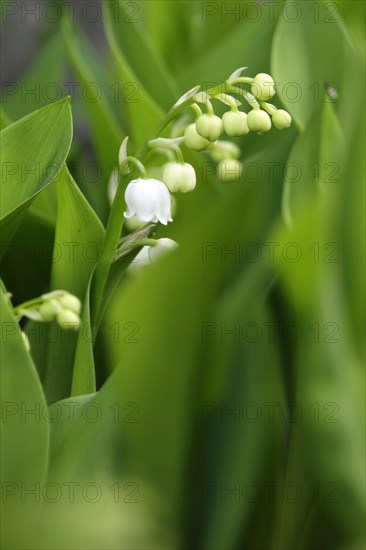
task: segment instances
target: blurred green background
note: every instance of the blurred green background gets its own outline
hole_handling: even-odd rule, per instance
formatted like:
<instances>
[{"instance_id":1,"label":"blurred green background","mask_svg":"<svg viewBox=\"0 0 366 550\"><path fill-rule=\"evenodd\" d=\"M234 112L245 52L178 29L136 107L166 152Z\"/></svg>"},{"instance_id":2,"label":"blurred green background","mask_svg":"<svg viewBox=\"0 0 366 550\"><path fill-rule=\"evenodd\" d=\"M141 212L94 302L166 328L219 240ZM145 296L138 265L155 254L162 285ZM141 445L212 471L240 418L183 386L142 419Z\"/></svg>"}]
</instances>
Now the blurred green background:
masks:
<instances>
[{"instance_id":1,"label":"blurred green background","mask_svg":"<svg viewBox=\"0 0 366 550\"><path fill-rule=\"evenodd\" d=\"M31 353L24 350L12 312L2 291L2 412L3 430L2 491L4 549L74 548L241 549L361 549L365 547L364 306L364 121L365 3L357 1L146 1L59 2L2 2L2 125L3 129L2 197L15 201L2 217L1 278L15 305L53 289L64 288L84 300L83 326L78 335L47 332L47 327L31 322L22 325L31 342ZM178 241L181 247L135 277L124 275L126 264L116 262L110 282L114 290L93 347L89 329L96 322L89 307L91 273L98 258L85 252L90 243L100 248L109 211L108 184L122 140L129 134L131 152L151 137L160 120L180 96L195 85L207 87L224 81L233 70L245 65L249 76L268 71L278 84L274 103L290 112L294 123L288 131L240 137L244 174L239 182L229 185L217 180L210 156L184 151L185 158L195 166L198 182L195 192L178 196L174 223L155 232ZM46 109L11 127L12 123L49 104ZM50 179L44 170L52 164L58 176ZM39 171L35 176L22 168L22 163Z\"/></svg>"}]
</instances>

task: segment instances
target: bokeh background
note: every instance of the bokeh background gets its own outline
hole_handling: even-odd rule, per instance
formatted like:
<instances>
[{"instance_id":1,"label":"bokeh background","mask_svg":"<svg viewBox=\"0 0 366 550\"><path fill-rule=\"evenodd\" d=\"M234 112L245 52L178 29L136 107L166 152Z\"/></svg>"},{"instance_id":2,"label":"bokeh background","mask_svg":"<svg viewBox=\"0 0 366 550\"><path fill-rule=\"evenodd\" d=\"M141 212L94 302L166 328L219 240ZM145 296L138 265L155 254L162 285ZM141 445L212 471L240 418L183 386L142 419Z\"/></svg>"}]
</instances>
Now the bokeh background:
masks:
<instances>
[{"instance_id":1,"label":"bokeh background","mask_svg":"<svg viewBox=\"0 0 366 550\"><path fill-rule=\"evenodd\" d=\"M65 337L56 342L38 334L32 321L23 327L31 340L31 360L14 349L4 352L8 367L3 423L10 434L4 443L3 502L5 519L3 548L62 548L333 549L364 549L365 456L364 407L364 118L365 5L358 1L126 1L25 1L2 1L1 75L2 127L70 94L74 137L66 164L88 204L105 226L109 212L108 186L122 140L129 134L132 153L153 134L154 129L178 97L195 85L207 87L224 81L237 67L247 66L249 76L268 71L278 83L274 104L290 111L294 123L289 130L240 138L244 176L231 186L218 181L211 157L184 150L185 158L195 166L198 182L196 192L177 197L174 223L155 234L177 240L180 249L135 276L122 276L126 266L117 265L113 275L114 291L93 349L85 337L85 347ZM54 246L72 238L72 195L58 193L55 181L33 201L0 265L3 282L16 304L52 289L56 282L85 299L89 261L80 255L61 265L54 261ZM92 364L96 372L96 392L71 396L72 372L83 364ZM23 371L30 360L36 367L42 390ZM160 170L162 161L152 159L150 169ZM80 223L95 223L86 216ZM70 233L60 230L70 223Z\"/></svg>"}]
</instances>

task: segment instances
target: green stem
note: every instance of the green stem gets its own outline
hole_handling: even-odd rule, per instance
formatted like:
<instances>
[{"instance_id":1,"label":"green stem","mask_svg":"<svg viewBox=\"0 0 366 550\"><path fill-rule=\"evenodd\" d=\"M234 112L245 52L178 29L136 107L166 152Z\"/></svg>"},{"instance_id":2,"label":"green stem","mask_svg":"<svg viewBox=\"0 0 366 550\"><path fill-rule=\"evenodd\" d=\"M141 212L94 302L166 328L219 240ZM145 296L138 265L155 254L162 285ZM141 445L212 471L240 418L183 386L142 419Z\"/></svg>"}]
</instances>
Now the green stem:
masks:
<instances>
[{"instance_id":1,"label":"green stem","mask_svg":"<svg viewBox=\"0 0 366 550\"><path fill-rule=\"evenodd\" d=\"M123 226L124 220L123 213L125 205L124 194L126 185L131 179L131 174L125 175L120 174L116 194L113 201L109 218L107 224L102 252L100 260L95 270L94 276L92 298L93 296L92 309L92 317L97 326L100 320L103 301L103 295L111 265L112 265L117 246Z\"/></svg>"},{"instance_id":2,"label":"green stem","mask_svg":"<svg viewBox=\"0 0 366 550\"><path fill-rule=\"evenodd\" d=\"M243 89L238 87L232 86L229 91L236 93L242 96L253 109L260 109L260 106L257 100L250 93Z\"/></svg>"},{"instance_id":3,"label":"green stem","mask_svg":"<svg viewBox=\"0 0 366 550\"><path fill-rule=\"evenodd\" d=\"M254 80L252 77L238 77L235 81L230 84L244 83L247 84L252 84Z\"/></svg>"},{"instance_id":4,"label":"green stem","mask_svg":"<svg viewBox=\"0 0 366 550\"><path fill-rule=\"evenodd\" d=\"M193 103L190 107L193 109L197 117L201 116L202 114L202 112L198 104L197 103Z\"/></svg>"},{"instance_id":5,"label":"green stem","mask_svg":"<svg viewBox=\"0 0 366 550\"><path fill-rule=\"evenodd\" d=\"M38 297L38 298L33 299L20 304L14 308L13 309L14 315L20 315L20 311L24 309L34 309L34 306L37 306L42 304L44 300L42 298Z\"/></svg>"},{"instance_id":6,"label":"green stem","mask_svg":"<svg viewBox=\"0 0 366 550\"><path fill-rule=\"evenodd\" d=\"M157 240L152 238L142 238L135 241L130 245L135 248L137 247L148 246L153 246L153 247L157 245Z\"/></svg>"},{"instance_id":7,"label":"green stem","mask_svg":"<svg viewBox=\"0 0 366 550\"><path fill-rule=\"evenodd\" d=\"M230 107L232 111L236 112L238 111L238 107L236 102L234 98L228 94L224 93L220 93L212 97L215 99L217 99L223 103L230 106Z\"/></svg>"},{"instance_id":8,"label":"green stem","mask_svg":"<svg viewBox=\"0 0 366 550\"><path fill-rule=\"evenodd\" d=\"M277 110L277 108L273 105L263 101L259 101L259 102L261 106L265 111L271 115L273 115Z\"/></svg>"}]
</instances>

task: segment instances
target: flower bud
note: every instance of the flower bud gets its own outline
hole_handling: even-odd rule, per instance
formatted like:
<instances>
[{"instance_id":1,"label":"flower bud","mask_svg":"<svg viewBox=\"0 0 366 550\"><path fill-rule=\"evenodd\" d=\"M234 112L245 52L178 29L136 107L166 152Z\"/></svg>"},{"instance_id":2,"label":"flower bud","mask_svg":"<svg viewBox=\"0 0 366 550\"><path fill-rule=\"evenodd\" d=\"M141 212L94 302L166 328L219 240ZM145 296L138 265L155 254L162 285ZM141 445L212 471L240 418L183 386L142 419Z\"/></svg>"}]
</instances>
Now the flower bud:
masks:
<instances>
[{"instance_id":1,"label":"flower bud","mask_svg":"<svg viewBox=\"0 0 366 550\"><path fill-rule=\"evenodd\" d=\"M265 111L257 109L253 109L253 110L249 112L247 118L247 122L248 126L251 131L256 132L263 133L269 131L271 128L271 120L269 115Z\"/></svg>"},{"instance_id":2,"label":"flower bud","mask_svg":"<svg viewBox=\"0 0 366 550\"><path fill-rule=\"evenodd\" d=\"M63 308L59 302L58 299L51 299L46 301L40 306L40 307L38 311L43 321L48 322L50 322L54 320L57 314L61 312Z\"/></svg>"},{"instance_id":3,"label":"flower bud","mask_svg":"<svg viewBox=\"0 0 366 550\"><path fill-rule=\"evenodd\" d=\"M204 150L208 148L212 145L211 142L201 136L197 133L196 126L193 122L192 124L188 125L186 129L184 135L186 147L192 150L199 151Z\"/></svg>"},{"instance_id":4,"label":"flower bud","mask_svg":"<svg viewBox=\"0 0 366 550\"><path fill-rule=\"evenodd\" d=\"M63 309L70 310L77 314L80 314L81 308L81 303L79 299L75 296L69 293L65 293L65 295L58 298L58 301L60 305L61 305Z\"/></svg>"},{"instance_id":5,"label":"flower bud","mask_svg":"<svg viewBox=\"0 0 366 550\"><path fill-rule=\"evenodd\" d=\"M198 117L196 121L196 129L199 135L211 142L217 141L223 130L223 123L220 117L213 115L205 114Z\"/></svg>"},{"instance_id":6,"label":"flower bud","mask_svg":"<svg viewBox=\"0 0 366 550\"><path fill-rule=\"evenodd\" d=\"M174 193L179 192L186 193L191 191L195 188L196 182L196 174L194 169L189 163L170 162L165 165L162 178L164 182L170 191Z\"/></svg>"},{"instance_id":7,"label":"flower bud","mask_svg":"<svg viewBox=\"0 0 366 550\"><path fill-rule=\"evenodd\" d=\"M237 137L245 135L250 131L247 125L247 114L243 112L239 111L229 111L224 114L222 119L223 123L224 130L229 136L233 137Z\"/></svg>"},{"instance_id":8,"label":"flower bud","mask_svg":"<svg viewBox=\"0 0 366 550\"><path fill-rule=\"evenodd\" d=\"M258 73L254 78L251 89L253 95L258 99L262 101L266 101L272 98L275 94L275 90L273 78L269 75L265 73Z\"/></svg>"},{"instance_id":9,"label":"flower bud","mask_svg":"<svg viewBox=\"0 0 366 550\"><path fill-rule=\"evenodd\" d=\"M210 152L213 159L217 162L228 159L237 159L241 156L241 151L239 147L234 143L230 141L224 141L218 140Z\"/></svg>"},{"instance_id":10,"label":"flower bud","mask_svg":"<svg viewBox=\"0 0 366 550\"><path fill-rule=\"evenodd\" d=\"M217 170L219 178L224 182L229 182L238 181L242 174L242 167L241 163L237 160L231 159L221 161L218 165Z\"/></svg>"},{"instance_id":11,"label":"flower bud","mask_svg":"<svg viewBox=\"0 0 366 550\"><path fill-rule=\"evenodd\" d=\"M272 116L272 121L274 126L278 129L285 129L289 127L290 127L292 119L291 120L291 116L286 110L280 109L279 108Z\"/></svg>"},{"instance_id":12,"label":"flower bud","mask_svg":"<svg viewBox=\"0 0 366 550\"><path fill-rule=\"evenodd\" d=\"M81 323L79 316L74 312L70 310L65 309L58 313L57 316L57 321L60 326L65 329L70 329L77 330L79 327Z\"/></svg>"},{"instance_id":13,"label":"flower bud","mask_svg":"<svg viewBox=\"0 0 366 550\"><path fill-rule=\"evenodd\" d=\"M151 263L155 263L156 259L164 255L171 250L175 249L179 246L177 242L169 238L161 238L157 240L156 245L148 248L148 255Z\"/></svg>"}]
</instances>

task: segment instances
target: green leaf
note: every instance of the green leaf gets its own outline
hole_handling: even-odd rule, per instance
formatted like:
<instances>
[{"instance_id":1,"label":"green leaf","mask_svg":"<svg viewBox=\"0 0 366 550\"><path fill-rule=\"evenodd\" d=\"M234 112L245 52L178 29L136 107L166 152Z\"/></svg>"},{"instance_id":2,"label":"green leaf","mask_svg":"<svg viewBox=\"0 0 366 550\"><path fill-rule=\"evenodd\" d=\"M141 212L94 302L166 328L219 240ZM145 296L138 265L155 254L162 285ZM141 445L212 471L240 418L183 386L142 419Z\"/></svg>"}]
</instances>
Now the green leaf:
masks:
<instances>
[{"instance_id":1,"label":"green leaf","mask_svg":"<svg viewBox=\"0 0 366 550\"><path fill-rule=\"evenodd\" d=\"M113 9L113 4L108 2L103 5L104 10L103 14L106 34L114 59L119 79L122 84L128 92L124 100L124 107L128 115L128 133L135 144L140 145L152 136L153 132L161 121L164 113L158 105L145 89L122 52L119 44L118 31L116 27Z\"/></svg>"},{"instance_id":2,"label":"green leaf","mask_svg":"<svg viewBox=\"0 0 366 550\"><path fill-rule=\"evenodd\" d=\"M78 396L95 392L96 386L96 382L95 367L93 351L93 345L95 341L95 326L91 323L90 306L90 293L91 275L89 282L83 301L83 309L81 319L81 324L76 346L75 357L72 381L71 396Z\"/></svg>"},{"instance_id":3,"label":"green leaf","mask_svg":"<svg viewBox=\"0 0 366 550\"><path fill-rule=\"evenodd\" d=\"M284 8L283 15L279 20L276 29L273 42L271 63L274 80L278 82L277 91L282 102L289 111L300 129L304 129L312 114L319 104L330 99L324 89L329 83L334 89L338 98L342 98L346 93L346 87L351 84L344 78L344 67L349 64L354 53L354 48L338 12L334 10L334 4L325 2L312 5L308 4L302 4L297 7L298 15L296 20L291 20L292 1L288 1Z\"/></svg>"},{"instance_id":4,"label":"green leaf","mask_svg":"<svg viewBox=\"0 0 366 550\"><path fill-rule=\"evenodd\" d=\"M139 81L150 94L154 101L167 112L175 102L180 92L171 75L168 68L155 50L155 45L150 40L147 31L141 21L140 6L124 0L115 0L108 3L111 15L109 21L119 49L121 59L123 58L125 65L127 62L136 75Z\"/></svg>"},{"instance_id":5,"label":"green leaf","mask_svg":"<svg viewBox=\"0 0 366 550\"><path fill-rule=\"evenodd\" d=\"M260 486L264 491L263 479L275 480L277 465L275 461L269 464L268 456L280 451L281 423L278 415L269 423L269 404L283 402L278 345L276 340L268 338L268 328L273 322L263 303L273 275L266 262L260 262L244 270L238 281L230 287L210 318L206 345L209 350L209 355L206 388L202 397L201 418L198 437L203 437L205 452L196 482L202 490L196 493L196 500L191 499L192 513L191 522L196 517L204 518L202 548L234 548L239 546L243 532L252 543L257 534L251 523L253 502L251 491L256 492ZM275 521L276 514L272 503L271 517L267 519L267 539ZM232 490L236 494L228 495Z\"/></svg>"},{"instance_id":6,"label":"green leaf","mask_svg":"<svg viewBox=\"0 0 366 550\"><path fill-rule=\"evenodd\" d=\"M78 188L71 176L65 165L58 179L58 210L54 248L54 254L51 278L51 290L64 289L78 296L83 302L83 317L84 323L88 323L89 310L88 295L87 291L93 269L100 255L104 234L104 230L98 218ZM56 341L48 343L47 363L44 378L45 392L50 403L69 396L70 392L76 345L79 340L87 336L84 332L74 333L67 330L58 329L58 337ZM83 345L84 353L87 348L90 359L92 354L90 341L85 341ZM89 381L91 374L88 368L86 376ZM78 366L83 358L78 354ZM91 361L87 365L92 368Z\"/></svg>"},{"instance_id":7,"label":"green leaf","mask_svg":"<svg viewBox=\"0 0 366 550\"><path fill-rule=\"evenodd\" d=\"M119 103L116 99L116 94L111 89L113 83L109 74L102 62L97 60L96 56L88 42L85 38L81 29L74 25L65 17L62 22L62 31L72 65L81 82L82 86L86 87L95 82L101 92L101 97L96 101L84 101L89 116L97 158L103 172L103 179L106 185L113 167L117 161L119 147L125 134L118 112Z\"/></svg>"},{"instance_id":8,"label":"green leaf","mask_svg":"<svg viewBox=\"0 0 366 550\"><path fill-rule=\"evenodd\" d=\"M11 123L11 119L7 114L3 108L2 106L0 109L0 130L2 130Z\"/></svg>"},{"instance_id":9,"label":"green leaf","mask_svg":"<svg viewBox=\"0 0 366 550\"><path fill-rule=\"evenodd\" d=\"M2 232L2 242L9 242L21 220L21 216L26 212L32 201L54 178L62 167L68 153L72 136L71 112L68 97L58 102L43 108L8 126L1 132L2 148L2 173L1 186L0 225Z\"/></svg>"},{"instance_id":10,"label":"green leaf","mask_svg":"<svg viewBox=\"0 0 366 550\"><path fill-rule=\"evenodd\" d=\"M282 206L284 217L287 223L291 225L295 214L316 194L331 194L333 190L338 184L340 175L340 166L344 152L344 138L332 104L327 103L319 105L311 117L304 131L298 137L289 156L287 165L284 173L285 177Z\"/></svg>"},{"instance_id":11,"label":"green leaf","mask_svg":"<svg viewBox=\"0 0 366 550\"><path fill-rule=\"evenodd\" d=\"M21 331L6 297L1 290L2 345L1 350L1 399L6 411L6 415L2 433L2 473L4 481L41 481L46 473L48 446L48 424L43 414L45 400L38 376L30 355L21 339ZM26 414L25 410L34 411Z\"/></svg>"},{"instance_id":12,"label":"green leaf","mask_svg":"<svg viewBox=\"0 0 366 550\"><path fill-rule=\"evenodd\" d=\"M258 72L264 72L269 65L269 52L273 31L273 22L268 18L264 18L259 26L243 21L235 28L214 45L205 55L201 56L197 53L197 60L188 66L178 79L183 89L190 88L194 85L199 84L205 88L224 82L234 70L245 65L249 67L248 74L253 77ZM276 18L279 10L277 6L274 11ZM208 18L207 25L209 29L211 19Z\"/></svg>"},{"instance_id":13,"label":"green leaf","mask_svg":"<svg viewBox=\"0 0 366 550\"><path fill-rule=\"evenodd\" d=\"M57 180L57 207L58 211L54 249L54 254L51 284L52 289L65 289L83 299L92 270L101 253L101 248L104 236L104 229L99 219L77 186L65 164Z\"/></svg>"}]
</instances>

